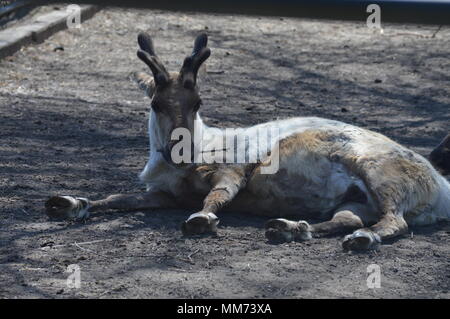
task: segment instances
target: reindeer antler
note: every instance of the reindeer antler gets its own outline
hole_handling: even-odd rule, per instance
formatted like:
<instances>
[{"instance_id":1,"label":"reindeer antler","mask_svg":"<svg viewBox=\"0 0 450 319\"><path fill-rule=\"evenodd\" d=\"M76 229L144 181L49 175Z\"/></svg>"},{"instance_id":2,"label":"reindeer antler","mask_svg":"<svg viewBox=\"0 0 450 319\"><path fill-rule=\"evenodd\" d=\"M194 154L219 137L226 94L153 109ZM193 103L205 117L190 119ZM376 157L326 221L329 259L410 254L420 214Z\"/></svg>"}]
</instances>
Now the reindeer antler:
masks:
<instances>
[{"instance_id":1,"label":"reindeer antler","mask_svg":"<svg viewBox=\"0 0 450 319\"><path fill-rule=\"evenodd\" d=\"M208 39L207 34L203 33L198 35L194 43L194 48L191 55L185 58L183 65L180 72L180 80L182 81L182 85L187 88L194 88L196 83L197 75L199 69L202 63L209 57L211 53L210 49L206 47Z\"/></svg>"},{"instance_id":2,"label":"reindeer antler","mask_svg":"<svg viewBox=\"0 0 450 319\"><path fill-rule=\"evenodd\" d=\"M138 43L141 49L137 51L137 55L142 61L148 65L151 70L153 74L156 85L162 85L160 86L166 85L169 81L169 75L164 66L161 62L156 55L151 37L145 33L139 33L138 38Z\"/></svg>"}]
</instances>

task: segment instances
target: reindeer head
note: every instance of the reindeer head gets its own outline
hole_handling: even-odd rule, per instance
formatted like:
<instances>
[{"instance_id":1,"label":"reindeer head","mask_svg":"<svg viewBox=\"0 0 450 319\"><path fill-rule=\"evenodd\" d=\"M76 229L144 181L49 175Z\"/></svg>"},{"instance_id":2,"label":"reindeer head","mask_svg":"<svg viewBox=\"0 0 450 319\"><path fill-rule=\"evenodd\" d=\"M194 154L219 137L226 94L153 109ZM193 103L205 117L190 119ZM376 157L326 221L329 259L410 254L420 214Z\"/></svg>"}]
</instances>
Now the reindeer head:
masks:
<instances>
[{"instance_id":1,"label":"reindeer head","mask_svg":"<svg viewBox=\"0 0 450 319\"><path fill-rule=\"evenodd\" d=\"M134 74L135 79L141 88L146 90L147 94L151 99L151 120L156 137L157 143L157 151L161 152L166 161L172 164L171 153L173 146L179 141L170 139L173 131L178 128L187 128L192 134L194 129L194 123L201 101L196 83L198 70L202 64L210 55L210 50L207 46L207 34L201 34L195 39L194 48L191 55L185 58L184 62L179 72L167 72L165 68L156 55L152 40L148 34L140 33L138 36L138 43L141 49L137 51L137 55L150 69L154 77L142 72Z\"/></svg>"}]
</instances>

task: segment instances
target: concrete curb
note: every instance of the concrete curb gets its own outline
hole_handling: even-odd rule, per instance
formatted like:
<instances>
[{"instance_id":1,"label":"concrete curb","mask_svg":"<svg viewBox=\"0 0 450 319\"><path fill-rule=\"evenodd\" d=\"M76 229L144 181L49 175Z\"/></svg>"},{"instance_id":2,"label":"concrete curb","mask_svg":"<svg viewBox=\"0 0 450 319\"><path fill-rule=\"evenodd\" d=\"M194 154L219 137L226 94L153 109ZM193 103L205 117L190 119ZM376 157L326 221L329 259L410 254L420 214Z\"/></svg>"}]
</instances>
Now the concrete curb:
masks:
<instances>
[{"instance_id":1,"label":"concrete curb","mask_svg":"<svg viewBox=\"0 0 450 319\"><path fill-rule=\"evenodd\" d=\"M67 29L67 19L71 14L65 10L56 10L49 13L41 15L31 20L28 24L15 27L8 28L0 32L0 59L11 55L23 47L32 43L40 43L53 34L62 30ZM81 22L83 22L91 17L100 10L100 7L91 5L81 6Z\"/></svg>"}]
</instances>

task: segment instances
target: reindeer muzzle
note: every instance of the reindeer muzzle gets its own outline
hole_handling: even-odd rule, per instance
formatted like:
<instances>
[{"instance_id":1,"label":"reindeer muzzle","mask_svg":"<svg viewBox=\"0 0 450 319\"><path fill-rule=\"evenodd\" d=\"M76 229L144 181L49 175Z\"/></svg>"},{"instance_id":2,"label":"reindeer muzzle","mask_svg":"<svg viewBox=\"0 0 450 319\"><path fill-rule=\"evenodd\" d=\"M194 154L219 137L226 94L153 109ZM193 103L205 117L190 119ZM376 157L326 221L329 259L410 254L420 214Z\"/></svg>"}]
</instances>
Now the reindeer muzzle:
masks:
<instances>
[{"instance_id":1,"label":"reindeer muzzle","mask_svg":"<svg viewBox=\"0 0 450 319\"><path fill-rule=\"evenodd\" d=\"M165 161L169 164L175 167L189 166L194 163L194 146L191 142L190 147L190 155L187 159L184 153L189 151L182 147L179 150L173 151L174 146L181 142L177 140L171 141L160 151Z\"/></svg>"}]
</instances>

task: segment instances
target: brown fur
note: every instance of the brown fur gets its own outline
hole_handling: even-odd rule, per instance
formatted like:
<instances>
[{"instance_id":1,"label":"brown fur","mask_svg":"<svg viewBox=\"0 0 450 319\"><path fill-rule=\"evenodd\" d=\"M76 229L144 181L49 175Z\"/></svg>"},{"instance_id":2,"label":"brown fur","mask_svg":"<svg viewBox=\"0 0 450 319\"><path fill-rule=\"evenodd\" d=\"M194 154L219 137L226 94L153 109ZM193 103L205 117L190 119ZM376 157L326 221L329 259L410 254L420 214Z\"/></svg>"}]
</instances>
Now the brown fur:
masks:
<instances>
[{"instance_id":1,"label":"brown fur","mask_svg":"<svg viewBox=\"0 0 450 319\"><path fill-rule=\"evenodd\" d=\"M298 152L299 149L302 149L312 154L321 155L325 155L329 150L330 145L329 141L332 137L326 131L316 130L307 130L305 131L288 137L281 140L279 144L280 156L288 156L295 152Z\"/></svg>"}]
</instances>

